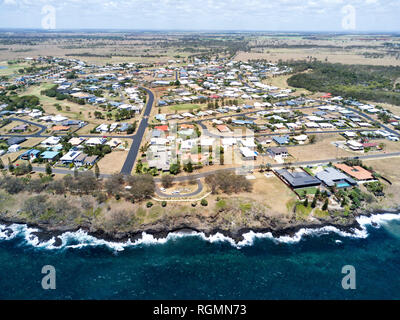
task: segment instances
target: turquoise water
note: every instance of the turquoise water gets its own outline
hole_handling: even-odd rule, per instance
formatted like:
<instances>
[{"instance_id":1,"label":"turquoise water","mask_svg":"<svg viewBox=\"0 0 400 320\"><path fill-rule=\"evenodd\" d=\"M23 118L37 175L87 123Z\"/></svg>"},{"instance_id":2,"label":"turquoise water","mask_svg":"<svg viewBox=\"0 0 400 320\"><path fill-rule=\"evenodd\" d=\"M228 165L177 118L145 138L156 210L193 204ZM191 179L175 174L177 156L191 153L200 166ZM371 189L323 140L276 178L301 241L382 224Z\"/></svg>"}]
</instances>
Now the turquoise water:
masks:
<instances>
[{"instance_id":1,"label":"turquoise water","mask_svg":"<svg viewBox=\"0 0 400 320\"><path fill-rule=\"evenodd\" d=\"M340 183L342 184L338 184L337 187L340 188L346 188L351 186L347 183Z\"/></svg>"},{"instance_id":2,"label":"turquoise water","mask_svg":"<svg viewBox=\"0 0 400 320\"><path fill-rule=\"evenodd\" d=\"M81 246L82 242L94 245L94 240L82 235L67 238L63 249L52 250L36 247L26 241L26 232L21 232L10 240L0 240L0 299L400 299L400 220L384 220L379 228L366 225L366 230L359 233L359 239L330 232L317 235L304 233L300 240L283 238L278 241L270 238L255 238L240 248L233 247L228 241L207 241L200 236L170 237L165 243L151 244L147 241L117 251L105 245ZM46 291L41 288L41 268L45 265L53 265L57 272L56 290ZM342 277L341 270L344 265L353 265L357 272L357 290L342 290L341 283Z\"/></svg>"}]
</instances>

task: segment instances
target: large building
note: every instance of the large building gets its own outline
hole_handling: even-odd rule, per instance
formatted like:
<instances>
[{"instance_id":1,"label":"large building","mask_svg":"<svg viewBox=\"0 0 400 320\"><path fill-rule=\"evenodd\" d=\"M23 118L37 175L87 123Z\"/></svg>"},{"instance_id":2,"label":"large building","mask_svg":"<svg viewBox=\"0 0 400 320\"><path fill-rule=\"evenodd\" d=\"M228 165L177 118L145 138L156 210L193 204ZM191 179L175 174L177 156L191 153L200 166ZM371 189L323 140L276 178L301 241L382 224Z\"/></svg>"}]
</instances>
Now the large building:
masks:
<instances>
[{"instance_id":1,"label":"large building","mask_svg":"<svg viewBox=\"0 0 400 320\"><path fill-rule=\"evenodd\" d=\"M281 169L283 170L278 170L276 171L279 176L287 183L293 188L301 188L312 187L321 185L321 181L318 179L301 170L295 171L290 171L286 169Z\"/></svg>"},{"instance_id":2,"label":"large building","mask_svg":"<svg viewBox=\"0 0 400 320\"><path fill-rule=\"evenodd\" d=\"M329 167L316 174L316 178L317 178L323 182L326 186L331 187L343 188L357 185L357 182L348 176L341 172L331 167Z\"/></svg>"}]
</instances>

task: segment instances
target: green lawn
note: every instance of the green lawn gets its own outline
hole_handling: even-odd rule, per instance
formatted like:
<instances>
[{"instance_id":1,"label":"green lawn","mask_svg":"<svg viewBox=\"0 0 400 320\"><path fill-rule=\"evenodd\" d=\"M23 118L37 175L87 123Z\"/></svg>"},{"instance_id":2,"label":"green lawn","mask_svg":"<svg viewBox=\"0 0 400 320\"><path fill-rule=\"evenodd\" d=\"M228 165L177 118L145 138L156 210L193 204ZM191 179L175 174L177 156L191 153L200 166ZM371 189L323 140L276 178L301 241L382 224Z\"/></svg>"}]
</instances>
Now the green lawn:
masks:
<instances>
[{"instance_id":1,"label":"green lawn","mask_svg":"<svg viewBox=\"0 0 400 320\"><path fill-rule=\"evenodd\" d=\"M312 210L311 206L306 207L300 202L299 201L296 205L296 219L299 220L306 220L309 216Z\"/></svg>"},{"instance_id":2,"label":"green lawn","mask_svg":"<svg viewBox=\"0 0 400 320\"><path fill-rule=\"evenodd\" d=\"M312 187L308 188L296 189L296 192L301 195L302 195L304 191L308 192L306 193L310 195L315 195L317 191L317 188L315 187Z\"/></svg>"},{"instance_id":3,"label":"green lawn","mask_svg":"<svg viewBox=\"0 0 400 320\"><path fill-rule=\"evenodd\" d=\"M178 104L180 105L175 105L170 107L171 110L182 111L190 110L194 110L202 107L200 105L190 104Z\"/></svg>"}]
</instances>

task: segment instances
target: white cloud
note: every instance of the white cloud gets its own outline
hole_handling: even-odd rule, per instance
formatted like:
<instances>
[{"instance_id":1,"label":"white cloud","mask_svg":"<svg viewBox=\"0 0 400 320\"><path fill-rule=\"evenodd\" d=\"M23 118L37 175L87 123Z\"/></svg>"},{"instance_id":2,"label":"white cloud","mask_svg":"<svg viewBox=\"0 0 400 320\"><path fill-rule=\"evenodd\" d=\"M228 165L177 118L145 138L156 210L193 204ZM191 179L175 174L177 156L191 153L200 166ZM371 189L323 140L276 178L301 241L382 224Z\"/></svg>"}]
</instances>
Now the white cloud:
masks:
<instances>
[{"instance_id":1,"label":"white cloud","mask_svg":"<svg viewBox=\"0 0 400 320\"><path fill-rule=\"evenodd\" d=\"M21 15L20 23L24 22L24 15L40 15L40 7L49 4L56 7L58 19L68 27L87 27L110 28L114 25L119 26L123 25L127 28L150 28L161 20L170 23L170 28L188 28L193 26L193 21L198 21L202 27L207 28L215 27L229 29L247 29L251 28L264 29L270 24L275 25L283 30L316 30L320 29L329 30L340 29L341 11L342 7L349 4L354 6L356 10L360 29L367 28L378 29L382 27L400 31L399 21L393 18L400 15L399 0L245 0L3 0L0 4L0 26L5 27L10 23L15 24L19 22L14 19L8 21L7 16ZM378 22L374 25L367 21L378 21L381 17L384 22L381 27ZM361 25L365 19L365 25ZM103 21L108 22L105 26ZM390 21L391 25L387 25Z\"/></svg>"}]
</instances>

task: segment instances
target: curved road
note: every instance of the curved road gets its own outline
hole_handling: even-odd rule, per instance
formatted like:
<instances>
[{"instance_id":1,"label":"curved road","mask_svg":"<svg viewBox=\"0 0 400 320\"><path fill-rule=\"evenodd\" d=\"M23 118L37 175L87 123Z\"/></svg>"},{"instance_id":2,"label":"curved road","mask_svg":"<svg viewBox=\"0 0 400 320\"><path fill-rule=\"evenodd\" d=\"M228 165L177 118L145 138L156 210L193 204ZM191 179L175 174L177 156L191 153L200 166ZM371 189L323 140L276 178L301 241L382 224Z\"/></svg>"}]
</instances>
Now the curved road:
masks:
<instances>
[{"instance_id":1,"label":"curved road","mask_svg":"<svg viewBox=\"0 0 400 320\"><path fill-rule=\"evenodd\" d=\"M185 194L181 194L171 195L163 193L156 185L155 191L158 196L166 198L172 198L189 197L196 196L202 192L204 187L200 179L197 179L196 181L198 186L197 190L191 193Z\"/></svg>"}]
</instances>

